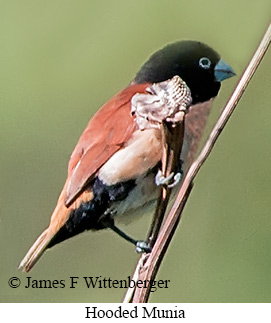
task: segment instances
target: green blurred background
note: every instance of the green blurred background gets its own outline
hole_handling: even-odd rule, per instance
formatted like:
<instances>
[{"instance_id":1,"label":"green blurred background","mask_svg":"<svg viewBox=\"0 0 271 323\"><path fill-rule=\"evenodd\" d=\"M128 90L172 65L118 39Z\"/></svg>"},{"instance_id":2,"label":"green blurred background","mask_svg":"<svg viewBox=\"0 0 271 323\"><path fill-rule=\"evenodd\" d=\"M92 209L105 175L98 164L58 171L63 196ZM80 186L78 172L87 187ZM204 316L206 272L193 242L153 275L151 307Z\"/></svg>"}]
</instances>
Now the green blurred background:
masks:
<instances>
[{"instance_id":1,"label":"green blurred background","mask_svg":"<svg viewBox=\"0 0 271 323\"><path fill-rule=\"evenodd\" d=\"M98 276L124 279L132 273L138 257L131 246L110 232L87 233L70 240L50 250L29 275L17 271L18 264L36 238L47 225L59 193L65 181L68 159L81 133L92 115L110 97L129 83L141 65L150 54L167 43L184 38L204 41L221 53L222 57L235 69L237 76L223 83L222 91L214 103L209 128L214 122L248 62L268 24L271 11L271 0L183 1L129 1L125 0L113 1L80 0L73 1L1 0L0 5L0 114L1 155L0 160L1 183L0 190L0 248L1 252L0 271L0 302L120 302L124 294L122 289L101 289L89 290L81 283L74 289L27 289L23 287L12 289L8 286L8 278L18 276L24 284L27 276L37 279L67 279L71 276ZM150 302L271 302L271 205L270 192L271 174L270 170L271 154L270 141L271 129L270 89L271 57L269 50L211 155L198 176L182 220L158 274L158 279L171 279L170 288L151 294ZM138 238L145 238L149 218L142 218L137 222L124 228Z\"/></svg>"}]
</instances>

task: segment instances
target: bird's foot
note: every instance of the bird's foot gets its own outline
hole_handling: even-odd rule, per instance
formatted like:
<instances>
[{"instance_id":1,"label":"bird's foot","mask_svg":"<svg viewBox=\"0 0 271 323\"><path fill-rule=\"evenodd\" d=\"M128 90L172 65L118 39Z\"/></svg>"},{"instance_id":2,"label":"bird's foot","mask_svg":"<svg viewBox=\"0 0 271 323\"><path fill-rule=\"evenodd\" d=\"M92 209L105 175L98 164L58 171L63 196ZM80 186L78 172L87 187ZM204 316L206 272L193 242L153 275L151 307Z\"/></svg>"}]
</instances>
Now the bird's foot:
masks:
<instances>
[{"instance_id":1,"label":"bird's foot","mask_svg":"<svg viewBox=\"0 0 271 323\"><path fill-rule=\"evenodd\" d=\"M161 170L159 170L155 178L155 182L157 186L163 185L167 185L170 188L174 187L174 186L180 182L182 176L183 175L179 172L175 174L173 171L169 176L165 177L162 173ZM170 182L173 178L173 182L171 184Z\"/></svg>"},{"instance_id":2,"label":"bird's foot","mask_svg":"<svg viewBox=\"0 0 271 323\"><path fill-rule=\"evenodd\" d=\"M145 241L137 241L136 246L136 252L139 253L150 253L152 249Z\"/></svg>"}]
</instances>

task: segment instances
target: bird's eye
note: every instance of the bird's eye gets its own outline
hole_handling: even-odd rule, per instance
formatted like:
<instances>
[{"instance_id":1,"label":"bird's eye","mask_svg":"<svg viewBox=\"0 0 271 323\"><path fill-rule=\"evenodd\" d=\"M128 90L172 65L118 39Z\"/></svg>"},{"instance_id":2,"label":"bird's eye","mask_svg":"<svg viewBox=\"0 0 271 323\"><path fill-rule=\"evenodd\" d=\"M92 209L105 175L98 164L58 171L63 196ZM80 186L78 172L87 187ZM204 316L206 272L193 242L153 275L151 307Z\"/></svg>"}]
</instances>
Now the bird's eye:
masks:
<instances>
[{"instance_id":1,"label":"bird's eye","mask_svg":"<svg viewBox=\"0 0 271 323\"><path fill-rule=\"evenodd\" d=\"M211 63L210 59L206 57L201 57L203 58L200 58L199 62L199 66L204 69L209 69L211 65Z\"/></svg>"}]
</instances>

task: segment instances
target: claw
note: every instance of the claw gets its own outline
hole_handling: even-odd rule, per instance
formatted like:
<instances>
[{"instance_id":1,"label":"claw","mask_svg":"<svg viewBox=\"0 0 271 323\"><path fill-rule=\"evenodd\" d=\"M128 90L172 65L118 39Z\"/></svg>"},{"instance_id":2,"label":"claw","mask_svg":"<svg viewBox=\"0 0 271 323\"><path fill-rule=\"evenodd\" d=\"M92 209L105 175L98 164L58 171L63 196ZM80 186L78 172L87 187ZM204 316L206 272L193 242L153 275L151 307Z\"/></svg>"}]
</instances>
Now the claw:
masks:
<instances>
[{"instance_id":1,"label":"claw","mask_svg":"<svg viewBox=\"0 0 271 323\"><path fill-rule=\"evenodd\" d=\"M182 174L178 172L178 173L175 174L174 178L174 182L168 185L169 188L171 188L178 184L180 181L182 177Z\"/></svg>"},{"instance_id":2,"label":"claw","mask_svg":"<svg viewBox=\"0 0 271 323\"><path fill-rule=\"evenodd\" d=\"M139 253L150 253L151 251L151 249L145 241L138 241L136 244L136 252Z\"/></svg>"},{"instance_id":3,"label":"claw","mask_svg":"<svg viewBox=\"0 0 271 323\"><path fill-rule=\"evenodd\" d=\"M157 186L164 185L164 184L168 184L171 179L172 179L174 175L173 171L169 176L165 177L163 176L161 170L159 170L155 178L155 182Z\"/></svg>"},{"instance_id":4,"label":"claw","mask_svg":"<svg viewBox=\"0 0 271 323\"><path fill-rule=\"evenodd\" d=\"M157 186L162 185L169 185L167 186L171 188L173 187L179 182L182 176L179 172L174 175L173 171L169 176L165 177L162 174L161 170L159 170L155 178L155 182ZM172 178L174 179L173 183L169 184L169 183L172 179Z\"/></svg>"}]
</instances>

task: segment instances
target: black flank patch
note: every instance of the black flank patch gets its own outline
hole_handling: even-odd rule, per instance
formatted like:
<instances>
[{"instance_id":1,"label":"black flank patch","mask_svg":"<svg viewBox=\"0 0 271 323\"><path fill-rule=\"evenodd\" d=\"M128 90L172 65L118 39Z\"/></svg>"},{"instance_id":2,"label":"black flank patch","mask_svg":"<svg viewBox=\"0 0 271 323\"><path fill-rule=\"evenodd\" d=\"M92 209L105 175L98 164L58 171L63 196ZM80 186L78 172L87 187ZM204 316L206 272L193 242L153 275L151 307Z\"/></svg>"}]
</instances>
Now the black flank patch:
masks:
<instances>
[{"instance_id":1,"label":"black flank patch","mask_svg":"<svg viewBox=\"0 0 271 323\"><path fill-rule=\"evenodd\" d=\"M101 217L104 213L114 202L119 201L125 199L135 186L135 180L130 180L126 182L122 182L115 185L107 186L97 177L94 182L92 187L94 195L94 197L91 201L81 204L78 209L73 210L70 214L69 218L65 224L58 232L48 246L49 248L69 238L87 230L98 230L106 228L99 221ZM108 216L110 217L110 213Z\"/></svg>"}]
</instances>

